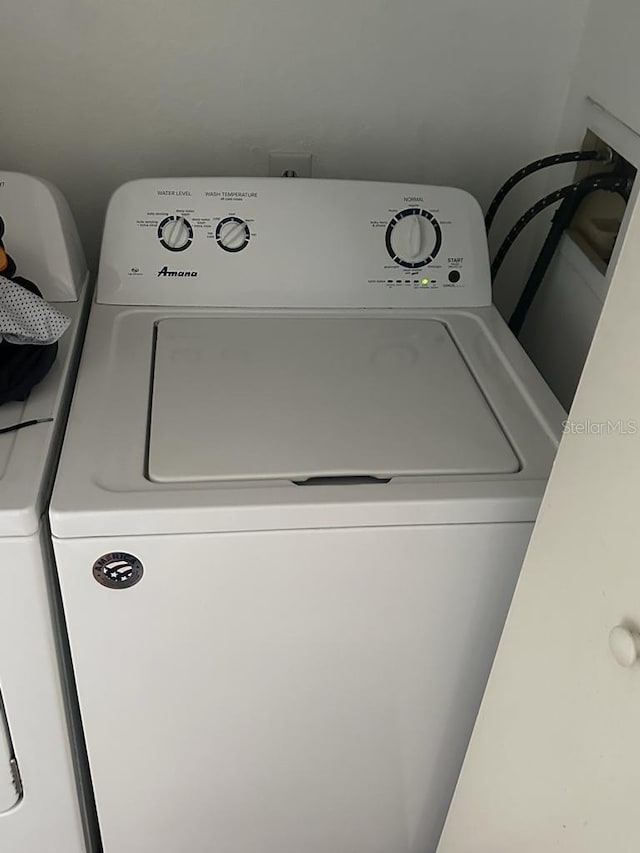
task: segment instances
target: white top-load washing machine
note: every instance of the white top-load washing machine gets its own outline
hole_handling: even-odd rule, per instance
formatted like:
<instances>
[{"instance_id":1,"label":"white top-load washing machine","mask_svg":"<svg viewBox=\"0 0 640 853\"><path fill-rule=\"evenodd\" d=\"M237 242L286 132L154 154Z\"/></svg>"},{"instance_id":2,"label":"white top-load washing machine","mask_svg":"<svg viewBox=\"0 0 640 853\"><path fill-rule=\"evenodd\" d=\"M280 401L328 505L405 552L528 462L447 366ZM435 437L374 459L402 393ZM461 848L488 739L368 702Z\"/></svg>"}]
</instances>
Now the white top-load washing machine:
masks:
<instances>
[{"instance_id":1,"label":"white top-load washing machine","mask_svg":"<svg viewBox=\"0 0 640 853\"><path fill-rule=\"evenodd\" d=\"M5 225L4 241L20 275L34 281L44 296L72 321L60 341L56 362L42 381L33 388L25 401L0 405L0 430L31 421L42 421L15 431L0 433L0 850L10 853L33 853L45 850L79 853L85 849L64 698L69 683L63 681L59 625L57 621L51 544L45 512L62 438L88 307L87 266L69 208L59 192L41 180L21 174L0 172L0 213Z\"/></svg>"},{"instance_id":2,"label":"white top-load washing machine","mask_svg":"<svg viewBox=\"0 0 640 853\"><path fill-rule=\"evenodd\" d=\"M98 286L51 508L51 524L105 853L224 851L228 853L421 853L435 849L553 458L563 412L491 304L487 248L480 207L463 191L434 187L345 181L192 178L136 181L117 190L107 212Z\"/></svg>"}]
</instances>

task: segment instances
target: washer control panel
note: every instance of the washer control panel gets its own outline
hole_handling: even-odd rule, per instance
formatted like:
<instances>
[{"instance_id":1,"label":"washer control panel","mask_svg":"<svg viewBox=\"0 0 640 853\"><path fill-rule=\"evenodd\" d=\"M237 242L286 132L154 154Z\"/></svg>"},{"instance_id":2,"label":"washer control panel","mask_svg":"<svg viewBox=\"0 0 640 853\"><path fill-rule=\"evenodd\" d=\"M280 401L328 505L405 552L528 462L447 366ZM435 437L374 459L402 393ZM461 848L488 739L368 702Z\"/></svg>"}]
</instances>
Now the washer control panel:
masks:
<instances>
[{"instance_id":1,"label":"washer control panel","mask_svg":"<svg viewBox=\"0 0 640 853\"><path fill-rule=\"evenodd\" d=\"M98 285L98 301L113 304L142 304L217 307L365 308L474 307L491 304L491 293L488 252L482 214L476 201L466 192L453 188L373 182L268 178L141 179L124 185L114 194L107 212Z\"/></svg>"}]
</instances>

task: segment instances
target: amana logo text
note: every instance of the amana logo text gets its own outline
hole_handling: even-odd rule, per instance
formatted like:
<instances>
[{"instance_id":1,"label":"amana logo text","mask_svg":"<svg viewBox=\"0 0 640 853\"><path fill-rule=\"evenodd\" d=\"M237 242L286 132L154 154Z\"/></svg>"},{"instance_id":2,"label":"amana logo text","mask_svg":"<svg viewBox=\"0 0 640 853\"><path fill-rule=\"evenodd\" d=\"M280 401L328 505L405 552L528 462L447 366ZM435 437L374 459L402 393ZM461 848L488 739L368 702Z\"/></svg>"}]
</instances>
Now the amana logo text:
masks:
<instances>
[{"instance_id":1,"label":"amana logo text","mask_svg":"<svg viewBox=\"0 0 640 853\"><path fill-rule=\"evenodd\" d=\"M158 277L162 276L177 277L195 277L199 274L197 271L181 270L170 270L167 266L163 266L157 273Z\"/></svg>"}]
</instances>

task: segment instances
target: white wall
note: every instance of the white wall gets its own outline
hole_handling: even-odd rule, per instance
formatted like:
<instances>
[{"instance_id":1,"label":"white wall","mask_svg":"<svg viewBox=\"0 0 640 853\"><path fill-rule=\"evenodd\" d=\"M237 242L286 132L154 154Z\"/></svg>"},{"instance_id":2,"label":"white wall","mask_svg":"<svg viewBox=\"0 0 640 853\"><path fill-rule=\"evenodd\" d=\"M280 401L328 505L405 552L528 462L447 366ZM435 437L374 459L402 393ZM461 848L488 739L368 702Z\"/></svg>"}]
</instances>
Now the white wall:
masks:
<instances>
[{"instance_id":1,"label":"white wall","mask_svg":"<svg viewBox=\"0 0 640 853\"><path fill-rule=\"evenodd\" d=\"M589 9L557 148L562 149L580 147L587 127L608 142L630 162L640 169L640 99L637 94L640 77L640 53L636 47L640 30L640 4L635 0L594 0ZM615 274L617 250L604 279L574 247L570 251L559 251L529 315L521 337L523 344L547 380L568 409L592 338L611 276ZM640 187L637 181L618 242L618 252ZM570 254L577 263L568 263Z\"/></svg>"},{"instance_id":2,"label":"white wall","mask_svg":"<svg viewBox=\"0 0 640 853\"><path fill-rule=\"evenodd\" d=\"M464 186L486 203L501 181L524 162L554 148L587 0L272 0L47 0L4 4L0 60L3 81L1 167L40 174L58 184L68 196L94 263L106 200L116 186L127 179L156 174L266 174L269 150L310 150L315 156L315 176L450 183Z\"/></svg>"},{"instance_id":3,"label":"white wall","mask_svg":"<svg viewBox=\"0 0 640 853\"><path fill-rule=\"evenodd\" d=\"M602 104L606 110L634 131L640 134L640 98L639 94L640 72L640 4L635 0L591 0L564 118L561 136L563 142L581 141L584 130L585 100L587 96Z\"/></svg>"}]
</instances>

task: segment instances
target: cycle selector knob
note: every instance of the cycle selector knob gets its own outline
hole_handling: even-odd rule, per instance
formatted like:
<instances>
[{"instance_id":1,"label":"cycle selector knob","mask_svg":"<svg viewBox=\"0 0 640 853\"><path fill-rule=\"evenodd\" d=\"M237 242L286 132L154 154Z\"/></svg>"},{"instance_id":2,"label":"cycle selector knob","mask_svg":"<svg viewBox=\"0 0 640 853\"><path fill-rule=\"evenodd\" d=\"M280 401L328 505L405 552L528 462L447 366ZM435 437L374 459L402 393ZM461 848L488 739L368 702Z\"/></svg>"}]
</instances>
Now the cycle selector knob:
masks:
<instances>
[{"instance_id":1,"label":"cycle selector knob","mask_svg":"<svg viewBox=\"0 0 640 853\"><path fill-rule=\"evenodd\" d=\"M215 237L218 245L225 251L233 253L241 251L248 245L250 238L250 232L248 224L243 220L237 217L229 217L224 218L220 221L216 229Z\"/></svg>"},{"instance_id":2,"label":"cycle selector knob","mask_svg":"<svg viewBox=\"0 0 640 853\"><path fill-rule=\"evenodd\" d=\"M161 244L164 248L170 251L177 252L183 251L189 247L193 239L193 229L190 222L182 216L176 215L166 217L159 223L157 234Z\"/></svg>"},{"instance_id":3,"label":"cycle selector knob","mask_svg":"<svg viewBox=\"0 0 640 853\"><path fill-rule=\"evenodd\" d=\"M400 265L407 268L419 268L432 262L440 250L442 243L442 232L439 224L432 214L422 209L410 208L397 213L388 224L385 237L386 247L391 258Z\"/></svg>"}]
</instances>

